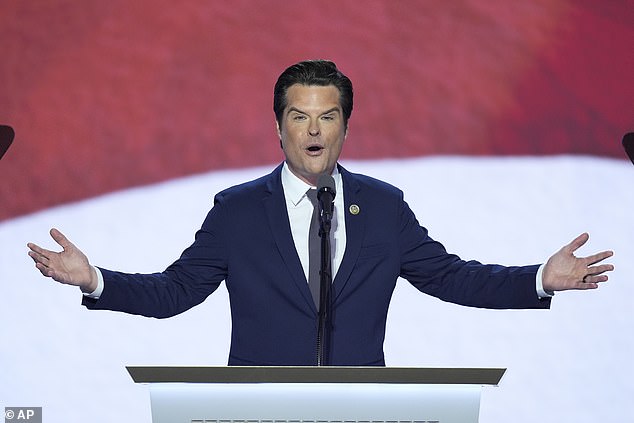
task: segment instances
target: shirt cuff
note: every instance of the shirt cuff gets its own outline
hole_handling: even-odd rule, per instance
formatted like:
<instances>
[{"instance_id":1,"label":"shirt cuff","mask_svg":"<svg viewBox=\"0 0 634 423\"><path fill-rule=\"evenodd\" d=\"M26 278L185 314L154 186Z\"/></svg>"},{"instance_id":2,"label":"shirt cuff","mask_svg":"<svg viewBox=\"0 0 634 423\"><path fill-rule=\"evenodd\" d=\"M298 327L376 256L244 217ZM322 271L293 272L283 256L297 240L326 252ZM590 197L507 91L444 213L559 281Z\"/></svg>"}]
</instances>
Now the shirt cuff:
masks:
<instances>
[{"instance_id":1,"label":"shirt cuff","mask_svg":"<svg viewBox=\"0 0 634 423\"><path fill-rule=\"evenodd\" d=\"M536 291L539 298L549 298L555 296L554 292L550 291L546 291L543 287L543 271L545 264L542 264L538 269L536 276Z\"/></svg>"},{"instance_id":2,"label":"shirt cuff","mask_svg":"<svg viewBox=\"0 0 634 423\"><path fill-rule=\"evenodd\" d=\"M96 273L98 279L98 283L96 288L93 292L89 293L83 293L84 296L94 299L99 299L103 291L104 287L104 283L103 276L98 267L92 266Z\"/></svg>"}]
</instances>

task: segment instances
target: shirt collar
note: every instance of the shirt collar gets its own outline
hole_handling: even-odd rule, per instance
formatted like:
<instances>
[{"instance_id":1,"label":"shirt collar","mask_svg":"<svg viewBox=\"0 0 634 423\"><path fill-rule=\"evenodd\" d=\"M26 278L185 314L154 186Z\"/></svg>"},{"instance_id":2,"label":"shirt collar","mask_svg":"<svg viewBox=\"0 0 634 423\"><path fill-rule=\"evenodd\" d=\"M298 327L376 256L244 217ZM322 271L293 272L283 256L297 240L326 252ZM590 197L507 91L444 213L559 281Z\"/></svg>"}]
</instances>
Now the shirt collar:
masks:
<instances>
[{"instance_id":1,"label":"shirt collar","mask_svg":"<svg viewBox=\"0 0 634 423\"><path fill-rule=\"evenodd\" d=\"M305 196L306 192L311 188L316 188L299 179L295 174L293 174L290 170L285 160L281 174L281 179L282 185L286 199L296 206L300 203ZM338 191L341 185L341 176L339 172L336 165L331 175L334 178Z\"/></svg>"}]
</instances>

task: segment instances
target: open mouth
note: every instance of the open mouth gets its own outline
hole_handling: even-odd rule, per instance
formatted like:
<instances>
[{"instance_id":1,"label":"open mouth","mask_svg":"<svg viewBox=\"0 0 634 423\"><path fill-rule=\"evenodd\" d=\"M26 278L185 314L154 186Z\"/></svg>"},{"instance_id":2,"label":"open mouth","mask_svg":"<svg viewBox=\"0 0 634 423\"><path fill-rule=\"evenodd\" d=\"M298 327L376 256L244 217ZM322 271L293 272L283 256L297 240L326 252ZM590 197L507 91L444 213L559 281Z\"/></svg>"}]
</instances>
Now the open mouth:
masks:
<instances>
[{"instance_id":1,"label":"open mouth","mask_svg":"<svg viewBox=\"0 0 634 423\"><path fill-rule=\"evenodd\" d=\"M306 149L310 152L317 152L323 149L323 147L318 145L313 145L311 146L310 146Z\"/></svg>"}]
</instances>

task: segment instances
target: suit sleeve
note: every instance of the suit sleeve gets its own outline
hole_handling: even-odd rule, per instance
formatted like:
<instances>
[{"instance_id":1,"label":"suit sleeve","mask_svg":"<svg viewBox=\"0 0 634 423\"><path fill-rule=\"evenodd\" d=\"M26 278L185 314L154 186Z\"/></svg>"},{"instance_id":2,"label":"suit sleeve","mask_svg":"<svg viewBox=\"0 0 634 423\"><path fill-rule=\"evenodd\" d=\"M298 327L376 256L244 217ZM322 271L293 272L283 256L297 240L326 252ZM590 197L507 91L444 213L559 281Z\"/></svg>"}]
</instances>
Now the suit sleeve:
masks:
<instances>
[{"instance_id":1,"label":"suit sleeve","mask_svg":"<svg viewBox=\"0 0 634 423\"><path fill-rule=\"evenodd\" d=\"M98 301L84 296L82 304L91 309L103 309L123 312L151 317L162 318L170 317L183 312L205 300L227 276L227 250L225 246L226 226L221 195L215 197L214 206L208 214L200 230L196 232L194 243L184 251L179 259L161 273L145 274L132 274L108 270L100 268L104 278L104 290Z\"/></svg>"},{"instance_id":2,"label":"suit sleeve","mask_svg":"<svg viewBox=\"0 0 634 423\"><path fill-rule=\"evenodd\" d=\"M453 254L448 253L442 244L432 239L425 228L420 225L401 195L399 238L401 263L401 275L421 291L448 302L475 307L499 309L530 308L549 308L551 299L540 299L536 294L535 280L539 265L523 266L505 266L481 263L476 261L465 261Z\"/></svg>"}]
</instances>

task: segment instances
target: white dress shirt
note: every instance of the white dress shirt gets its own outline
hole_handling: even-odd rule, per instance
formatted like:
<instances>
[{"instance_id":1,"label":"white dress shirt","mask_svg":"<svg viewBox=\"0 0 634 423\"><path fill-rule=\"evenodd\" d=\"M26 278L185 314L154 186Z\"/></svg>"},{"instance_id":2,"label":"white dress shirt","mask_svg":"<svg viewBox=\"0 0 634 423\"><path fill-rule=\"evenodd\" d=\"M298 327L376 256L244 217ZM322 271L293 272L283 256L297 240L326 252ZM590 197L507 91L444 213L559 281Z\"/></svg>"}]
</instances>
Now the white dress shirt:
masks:
<instances>
[{"instance_id":1,"label":"white dress shirt","mask_svg":"<svg viewBox=\"0 0 634 423\"><path fill-rule=\"evenodd\" d=\"M307 280L308 280L309 254L309 228L313 210L313 206L305 193L311 188L315 188L300 179L292 173L285 161L281 174L281 180L284 193L291 231L295 246ZM335 182L335 189L334 210L331 225L330 237L333 280L342 261L346 243L343 186L341 176L335 166L332 176Z\"/></svg>"}]
</instances>

